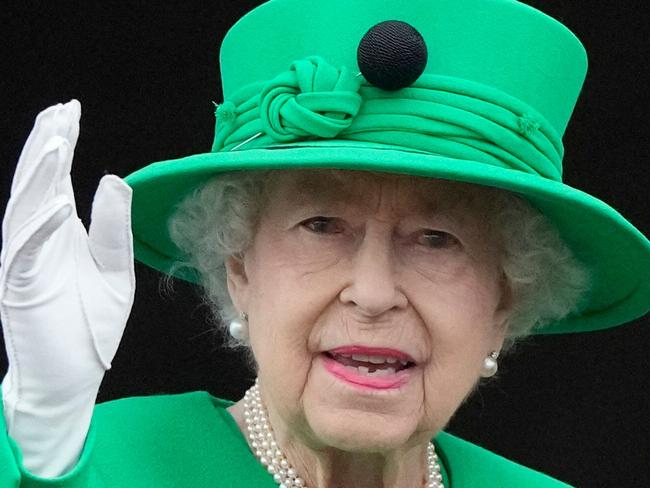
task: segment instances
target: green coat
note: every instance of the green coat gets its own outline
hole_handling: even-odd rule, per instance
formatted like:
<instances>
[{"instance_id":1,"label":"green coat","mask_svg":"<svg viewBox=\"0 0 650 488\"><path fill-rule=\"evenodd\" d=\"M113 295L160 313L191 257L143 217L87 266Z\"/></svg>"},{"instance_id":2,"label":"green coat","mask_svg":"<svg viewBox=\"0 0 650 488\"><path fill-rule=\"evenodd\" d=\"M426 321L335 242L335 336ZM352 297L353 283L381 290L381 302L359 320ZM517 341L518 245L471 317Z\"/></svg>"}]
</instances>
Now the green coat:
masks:
<instances>
[{"instance_id":1,"label":"green coat","mask_svg":"<svg viewBox=\"0 0 650 488\"><path fill-rule=\"evenodd\" d=\"M0 437L0 488L150 488L197 488L242 487L277 488L271 477L254 457L234 420L226 409L232 403L212 396L203 390L188 393L125 398L100 404L95 407L88 437L79 462L73 470L62 477L46 479L31 475L22 464L22 455L15 441L7 435L4 417L0 414L0 431L6 434ZM522 466L445 432L440 432L433 441L440 458L446 488L526 488L556 488L569 486L538 472Z\"/></svg>"}]
</instances>

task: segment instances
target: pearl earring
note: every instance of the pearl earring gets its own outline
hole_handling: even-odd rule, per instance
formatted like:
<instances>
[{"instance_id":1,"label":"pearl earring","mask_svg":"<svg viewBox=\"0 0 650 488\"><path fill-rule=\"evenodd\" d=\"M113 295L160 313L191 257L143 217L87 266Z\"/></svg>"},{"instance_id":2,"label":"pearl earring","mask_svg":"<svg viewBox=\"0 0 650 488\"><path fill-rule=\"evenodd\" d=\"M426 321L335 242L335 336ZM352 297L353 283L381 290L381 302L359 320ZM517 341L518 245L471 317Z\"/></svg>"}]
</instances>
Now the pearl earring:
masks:
<instances>
[{"instance_id":1,"label":"pearl earring","mask_svg":"<svg viewBox=\"0 0 650 488\"><path fill-rule=\"evenodd\" d=\"M240 313L241 320L232 320L229 325L229 329L230 335L234 338L239 341L245 342L249 338L248 329L248 315L244 312Z\"/></svg>"},{"instance_id":2,"label":"pearl earring","mask_svg":"<svg viewBox=\"0 0 650 488\"><path fill-rule=\"evenodd\" d=\"M492 351L484 360L483 368L482 369L480 375L485 378L493 376L497 372L498 366L497 359L500 353L496 351Z\"/></svg>"}]
</instances>

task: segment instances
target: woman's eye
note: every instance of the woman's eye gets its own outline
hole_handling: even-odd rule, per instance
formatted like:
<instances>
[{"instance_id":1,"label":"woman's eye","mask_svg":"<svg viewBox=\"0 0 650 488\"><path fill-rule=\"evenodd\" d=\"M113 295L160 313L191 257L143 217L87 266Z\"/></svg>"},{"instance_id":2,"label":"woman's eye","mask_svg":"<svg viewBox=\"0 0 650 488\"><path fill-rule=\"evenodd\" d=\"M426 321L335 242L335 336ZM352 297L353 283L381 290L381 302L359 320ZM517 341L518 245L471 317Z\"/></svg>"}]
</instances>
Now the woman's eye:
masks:
<instances>
[{"instance_id":1,"label":"woman's eye","mask_svg":"<svg viewBox=\"0 0 650 488\"><path fill-rule=\"evenodd\" d=\"M328 217L319 216L317 217L311 218L303 222L302 221L302 225L312 232L322 234L331 234L338 233L342 232L342 227L337 219Z\"/></svg>"},{"instance_id":2,"label":"woman's eye","mask_svg":"<svg viewBox=\"0 0 650 488\"><path fill-rule=\"evenodd\" d=\"M448 248L456 245L460 242L455 237L447 232L427 229L422 232L419 237L419 243L430 248Z\"/></svg>"}]
</instances>

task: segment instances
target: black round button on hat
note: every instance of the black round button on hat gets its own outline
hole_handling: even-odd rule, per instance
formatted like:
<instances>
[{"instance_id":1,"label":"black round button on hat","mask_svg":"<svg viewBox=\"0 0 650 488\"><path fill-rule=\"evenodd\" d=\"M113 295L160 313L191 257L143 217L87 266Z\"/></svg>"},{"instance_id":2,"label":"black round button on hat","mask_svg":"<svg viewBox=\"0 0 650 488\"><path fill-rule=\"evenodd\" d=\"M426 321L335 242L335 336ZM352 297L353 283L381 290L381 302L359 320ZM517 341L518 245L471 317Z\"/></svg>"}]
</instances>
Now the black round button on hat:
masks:
<instances>
[{"instance_id":1,"label":"black round button on hat","mask_svg":"<svg viewBox=\"0 0 650 488\"><path fill-rule=\"evenodd\" d=\"M361 72L368 82L382 89L392 91L400 89L410 85L422 74L426 66L428 53L423 37L414 27L404 21L391 20L379 23L369 29L360 41L357 52L357 60Z\"/></svg>"}]
</instances>

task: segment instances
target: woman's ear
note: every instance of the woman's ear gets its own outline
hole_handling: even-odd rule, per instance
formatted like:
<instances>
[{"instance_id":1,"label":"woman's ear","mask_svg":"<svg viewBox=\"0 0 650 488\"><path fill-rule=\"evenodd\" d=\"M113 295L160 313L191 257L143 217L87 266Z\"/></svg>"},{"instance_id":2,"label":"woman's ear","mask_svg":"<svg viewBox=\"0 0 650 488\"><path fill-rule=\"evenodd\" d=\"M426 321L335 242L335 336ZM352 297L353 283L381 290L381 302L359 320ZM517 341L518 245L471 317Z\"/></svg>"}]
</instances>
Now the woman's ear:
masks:
<instances>
[{"instance_id":1,"label":"woman's ear","mask_svg":"<svg viewBox=\"0 0 650 488\"><path fill-rule=\"evenodd\" d=\"M227 286L232 302L239 311L247 310L249 283L246 269L244 255L231 255L226 258L225 264L227 275Z\"/></svg>"}]
</instances>

